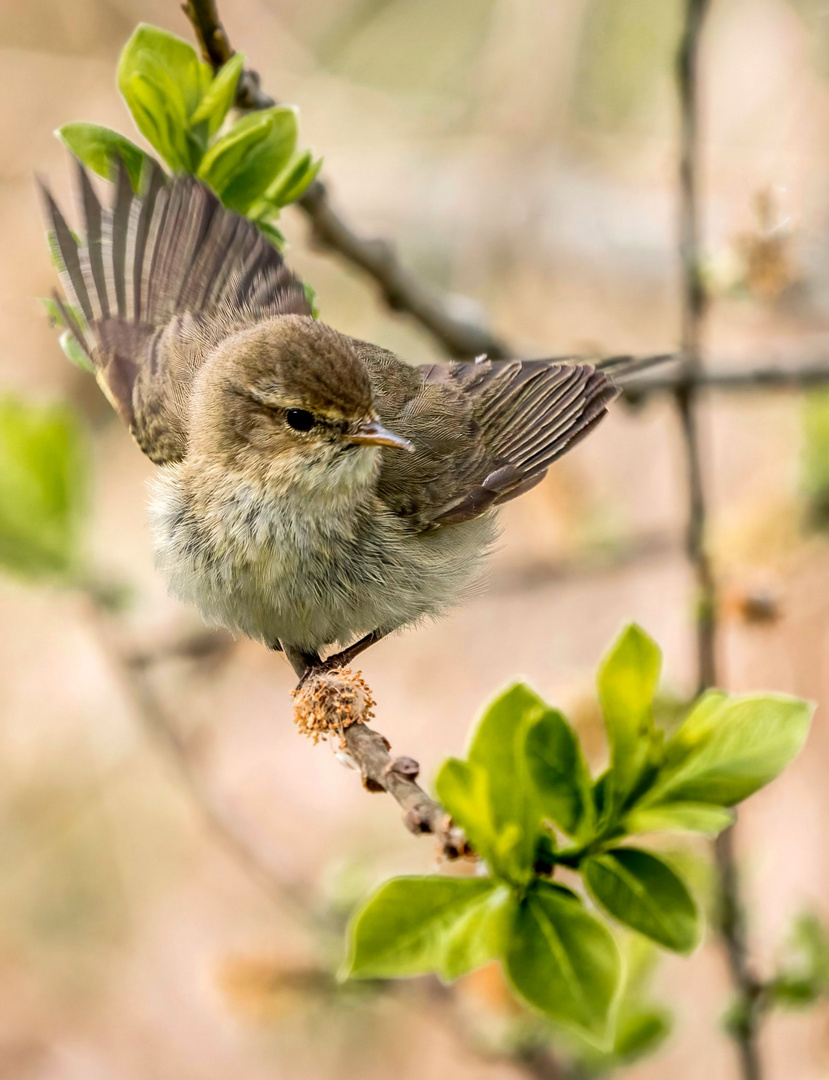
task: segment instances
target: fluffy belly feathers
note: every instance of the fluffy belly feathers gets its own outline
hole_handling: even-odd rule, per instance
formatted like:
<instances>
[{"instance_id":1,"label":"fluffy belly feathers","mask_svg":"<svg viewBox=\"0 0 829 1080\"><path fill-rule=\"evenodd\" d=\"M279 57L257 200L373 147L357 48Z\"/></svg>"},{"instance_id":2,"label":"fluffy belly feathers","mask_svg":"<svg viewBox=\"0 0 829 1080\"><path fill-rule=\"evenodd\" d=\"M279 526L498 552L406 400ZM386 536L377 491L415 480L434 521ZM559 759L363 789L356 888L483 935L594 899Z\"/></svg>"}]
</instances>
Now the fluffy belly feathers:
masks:
<instances>
[{"instance_id":1,"label":"fluffy belly feathers","mask_svg":"<svg viewBox=\"0 0 829 1080\"><path fill-rule=\"evenodd\" d=\"M240 483L230 494L198 507L177 480L174 470L167 470L154 486L151 511L157 561L176 597L197 606L207 621L272 645L282 642L310 652L338 643L342 645L373 631L387 632L425 617L434 616L461 598L477 578L482 556L496 538L493 515L419 536L374 500L309 515L306 500L289 492L269 501Z\"/></svg>"}]
</instances>

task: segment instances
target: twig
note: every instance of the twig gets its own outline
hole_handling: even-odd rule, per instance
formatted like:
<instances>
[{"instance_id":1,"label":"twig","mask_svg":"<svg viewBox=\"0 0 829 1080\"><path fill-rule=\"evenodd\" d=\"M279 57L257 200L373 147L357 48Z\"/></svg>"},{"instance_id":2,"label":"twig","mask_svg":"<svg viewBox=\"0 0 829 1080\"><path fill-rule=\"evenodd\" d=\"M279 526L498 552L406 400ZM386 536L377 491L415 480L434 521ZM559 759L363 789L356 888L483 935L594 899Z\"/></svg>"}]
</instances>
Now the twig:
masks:
<instances>
[{"instance_id":1,"label":"twig","mask_svg":"<svg viewBox=\"0 0 829 1080\"><path fill-rule=\"evenodd\" d=\"M361 675L348 667L347 650L324 662L315 654L309 654L287 647L284 652L300 680L294 695L295 720L300 730L316 739L322 734L340 739L341 760L359 771L366 789L373 792L387 791L404 810L403 822L409 831L417 835L429 832L437 838L443 856L452 859L471 854L462 830L454 826L447 812L416 783L421 766L412 757L395 757L390 754L390 743L385 737L365 722L373 717L373 699Z\"/></svg>"},{"instance_id":2,"label":"twig","mask_svg":"<svg viewBox=\"0 0 829 1080\"><path fill-rule=\"evenodd\" d=\"M687 367L679 372L636 377L624 386L624 396L633 403L659 393L675 393L681 388L684 392L690 384L692 390L731 392L767 391L771 389L807 390L829 385L829 358L813 360L789 366L767 362L748 367L729 367L714 363L710 370L699 370L689 373ZM683 354L677 354L678 360Z\"/></svg>"},{"instance_id":3,"label":"twig","mask_svg":"<svg viewBox=\"0 0 829 1080\"><path fill-rule=\"evenodd\" d=\"M462 831L454 825L444 809L416 783L420 765L410 757L394 757L389 753L390 745L383 735L362 723L356 723L345 731L345 742L348 754L359 770L366 788L373 791L385 791L393 797L404 811L403 823L414 834L433 834L438 840L441 852L445 857L455 859L470 852Z\"/></svg>"},{"instance_id":4,"label":"twig","mask_svg":"<svg viewBox=\"0 0 829 1080\"><path fill-rule=\"evenodd\" d=\"M289 908L298 920L319 931L332 929L308 902L308 896L284 875L273 860L255 843L246 827L223 806L219 805L205 780L198 758L168 716L147 675L146 668L162 658L154 653L148 665L145 656L119 647L108 616L94 592L88 592L93 623L99 642L130 702L135 717L172 762L191 801L212 834L239 865L281 909ZM437 832L446 828L447 842L452 832L458 855L465 841L457 830L448 830L445 812L412 781L418 766L409 759L391 759L385 738L361 724L351 726L346 740L350 755L363 763L363 778L389 791L406 810L413 830ZM523 1075L540 1080L583 1080L580 1070L564 1065L547 1046L529 1055L504 1051L496 1057ZM428 1001L440 1000L442 1018L448 1016L447 1007L457 1010L458 992L435 979L424 980ZM462 1023L452 1024L450 1030L469 1052L488 1061L493 1056L478 1045ZM313 972L327 984L335 985L327 969ZM431 823L430 829L414 828L417 821ZM398 988L401 994L407 993L408 984L402 981Z\"/></svg>"},{"instance_id":5,"label":"twig","mask_svg":"<svg viewBox=\"0 0 829 1080\"><path fill-rule=\"evenodd\" d=\"M429 331L451 357L469 358L485 353L492 358L503 358L510 354L506 345L489 331L480 315L468 313L476 305L466 298L442 294L426 286L400 264L392 245L388 241L360 236L334 208L324 181L317 179L297 203L310 222L312 242L321 248L335 252L367 273L379 288L382 298L390 309L410 315ZM234 52L220 19L215 0L185 0L182 9L192 25L206 60L216 69L228 60ZM237 107L247 110L267 108L275 104L275 100L261 90L258 73L247 68L240 79L236 100Z\"/></svg>"},{"instance_id":6,"label":"twig","mask_svg":"<svg viewBox=\"0 0 829 1080\"><path fill-rule=\"evenodd\" d=\"M681 374L686 377L674 391L683 434L688 476L689 518L687 532L687 552L695 572L697 591L696 613L698 685L701 692L717 682L717 604L716 585L706 543L706 504L698 428L697 391L702 369L701 335L706 311L706 294L699 274L700 258L698 203L698 79L701 34L711 0L686 0L684 25L678 53L677 74L681 120L679 178L680 202L680 252L682 272L682 352L684 357ZM757 984L747 960L746 926L734 850L733 826L719 837L715 849L720 881L721 909L719 928L726 951L732 983L746 1006L744 1022L732 1030L739 1052L743 1080L762 1080L762 1064L758 1046L759 1012L753 1008Z\"/></svg>"},{"instance_id":7,"label":"twig","mask_svg":"<svg viewBox=\"0 0 829 1080\"><path fill-rule=\"evenodd\" d=\"M682 366L675 394L685 447L688 478L689 516L687 530L687 552L695 571L697 590L697 632L698 684L700 692L716 682L716 588L705 539L706 509L696 404L696 381L702 372L701 335L706 306L706 297L699 271L700 258L698 230L697 181L697 74L700 35L710 0L686 0L686 15L678 58L678 75L681 116L679 179L680 187L680 254L682 269L682 321L681 338Z\"/></svg>"}]
</instances>

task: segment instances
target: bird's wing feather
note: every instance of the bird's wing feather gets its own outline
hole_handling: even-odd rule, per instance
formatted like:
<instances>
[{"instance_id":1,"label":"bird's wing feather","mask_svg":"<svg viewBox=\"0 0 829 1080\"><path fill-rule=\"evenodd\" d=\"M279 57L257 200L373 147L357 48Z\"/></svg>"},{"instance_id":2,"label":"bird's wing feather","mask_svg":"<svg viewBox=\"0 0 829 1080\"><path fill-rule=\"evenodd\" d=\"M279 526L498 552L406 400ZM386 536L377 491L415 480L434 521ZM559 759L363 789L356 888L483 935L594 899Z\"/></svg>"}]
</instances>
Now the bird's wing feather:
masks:
<instances>
[{"instance_id":1,"label":"bird's wing feather","mask_svg":"<svg viewBox=\"0 0 829 1080\"><path fill-rule=\"evenodd\" d=\"M468 521L530 489L542 479L550 465L583 438L604 416L608 405L619 392L609 375L591 365L556 361L480 361L421 367L425 388L443 388L446 396L456 399L456 414L467 414L471 431L464 461L458 461L454 491L444 485L431 506L421 506L419 515L428 529Z\"/></svg>"},{"instance_id":2,"label":"bird's wing feather","mask_svg":"<svg viewBox=\"0 0 829 1080\"><path fill-rule=\"evenodd\" d=\"M84 238L77 240L47 188L43 190L51 247L57 261L66 303L62 305L67 325L93 363L99 383L144 450L157 463L180 460L186 449L184 412L192 379L211 348L235 329L277 314L311 314L303 286L288 270L278 252L252 223L223 207L217 197L193 176L167 177L155 163L148 167L139 192L134 194L124 165L118 162L112 208L102 207L85 169L78 163Z\"/></svg>"}]
</instances>

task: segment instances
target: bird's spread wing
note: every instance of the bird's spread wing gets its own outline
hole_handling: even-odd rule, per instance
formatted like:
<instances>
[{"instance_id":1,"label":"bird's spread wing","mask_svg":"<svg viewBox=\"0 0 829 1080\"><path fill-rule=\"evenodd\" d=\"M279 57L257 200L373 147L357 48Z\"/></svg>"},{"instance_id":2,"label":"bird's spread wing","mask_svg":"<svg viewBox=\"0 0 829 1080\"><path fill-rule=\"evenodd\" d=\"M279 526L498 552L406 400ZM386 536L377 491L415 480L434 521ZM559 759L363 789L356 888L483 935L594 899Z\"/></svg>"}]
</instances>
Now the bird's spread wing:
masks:
<instances>
[{"instance_id":1,"label":"bird's spread wing","mask_svg":"<svg viewBox=\"0 0 829 1080\"><path fill-rule=\"evenodd\" d=\"M280 255L252 223L223 207L216 196L193 176L167 177L157 165L149 166L138 193L133 192L126 169L118 163L112 207L102 207L84 167L78 164L83 224L83 239L77 240L48 190L43 191L51 244L66 302L58 300L69 328L94 365L99 383L143 450L157 463L179 460L186 450L185 409L193 377L210 349L237 328L277 314L311 314L302 284L289 272Z\"/></svg>"},{"instance_id":2,"label":"bird's spread wing","mask_svg":"<svg viewBox=\"0 0 829 1080\"><path fill-rule=\"evenodd\" d=\"M551 464L571 448L601 420L618 391L610 376L592 365L552 361L491 361L484 358L476 362L443 364L420 368L424 396L433 398L432 413L439 398L446 402L446 422L458 424L461 437L454 451L451 443L440 449L444 466L439 484L422 486L412 514L424 530L471 520L490 508L512 499L540 482ZM403 431L418 446L418 434L416 426Z\"/></svg>"}]
</instances>

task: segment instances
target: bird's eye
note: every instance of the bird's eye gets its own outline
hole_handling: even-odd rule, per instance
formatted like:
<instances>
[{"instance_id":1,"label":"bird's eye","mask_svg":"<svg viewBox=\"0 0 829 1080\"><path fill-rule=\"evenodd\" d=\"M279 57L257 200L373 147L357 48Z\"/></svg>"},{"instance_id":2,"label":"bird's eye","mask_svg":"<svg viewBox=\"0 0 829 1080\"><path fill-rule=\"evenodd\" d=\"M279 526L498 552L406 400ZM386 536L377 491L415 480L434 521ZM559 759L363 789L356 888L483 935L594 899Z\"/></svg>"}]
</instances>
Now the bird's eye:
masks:
<instances>
[{"instance_id":1,"label":"bird's eye","mask_svg":"<svg viewBox=\"0 0 829 1080\"><path fill-rule=\"evenodd\" d=\"M296 431L307 432L315 425L315 419L312 413L299 409L290 409L286 411L285 418L288 425Z\"/></svg>"}]
</instances>

